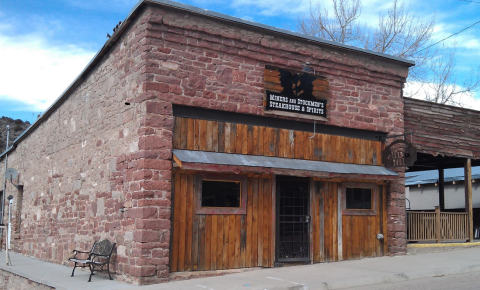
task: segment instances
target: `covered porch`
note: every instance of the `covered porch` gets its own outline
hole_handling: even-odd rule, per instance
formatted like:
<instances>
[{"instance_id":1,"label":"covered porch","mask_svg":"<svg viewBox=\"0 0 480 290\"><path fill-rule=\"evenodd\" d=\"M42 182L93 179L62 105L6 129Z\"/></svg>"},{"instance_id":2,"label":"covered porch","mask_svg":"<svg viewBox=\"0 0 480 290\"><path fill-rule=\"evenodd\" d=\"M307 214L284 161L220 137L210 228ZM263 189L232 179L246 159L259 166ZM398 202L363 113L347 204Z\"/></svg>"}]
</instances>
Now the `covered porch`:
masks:
<instances>
[{"instance_id":1,"label":"covered porch","mask_svg":"<svg viewBox=\"0 0 480 290\"><path fill-rule=\"evenodd\" d=\"M472 192L472 166L480 166L480 127L479 112L474 110L433 103L409 98L405 98L404 114L405 122L405 132L413 134L405 138L414 145L417 151L417 159L413 165L407 168L407 172L431 170L438 170L438 176L436 184L438 191L438 205L430 211L412 211L408 200L406 200L406 208L407 242L450 242L455 241L472 242L474 238L474 226ZM445 204L445 169L463 167L464 177L464 210L460 212L447 210Z\"/></svg>"}]
</instances>

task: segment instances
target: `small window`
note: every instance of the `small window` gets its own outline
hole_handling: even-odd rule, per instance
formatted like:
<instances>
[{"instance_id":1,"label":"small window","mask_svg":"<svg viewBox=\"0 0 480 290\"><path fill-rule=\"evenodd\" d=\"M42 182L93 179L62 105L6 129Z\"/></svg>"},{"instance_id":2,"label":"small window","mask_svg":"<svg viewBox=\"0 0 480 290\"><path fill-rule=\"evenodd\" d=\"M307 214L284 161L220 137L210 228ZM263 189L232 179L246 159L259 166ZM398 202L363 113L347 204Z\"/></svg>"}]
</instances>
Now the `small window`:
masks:
<instances>
[{"instance_id":1,"label":"small window","mask_svg":"<svg viewBox=\"0 0 480 290\"><path fill-rule=\"evenodd\" d=\"M369 188L346 188L346 209L354 209L371 210L372 208L372 190Z\"/></svg>"},{"instance_id":2,"label":"small window","mask_svg":"<svg viewBox=\"0 0 480 290\"><path fill-rule=\"evenodd\" d=\"M342 207L342 211L343 215L377 215L378 207L378 185L370 183L364 183L348 182L346 183L342 183L341 191L342 196L341 199Z\"/></svg>"},{"instance_id":3,"label":"small window","mask_svg":"<svg viewBox=\"0 0 480 290\"><path fill-rule=\"evenodd\" d=\"M246 214L246 202L247 194L246 190L247 186L247 180L246 176L239 175L219 174L198 174L196 181L197 194L196 213L199 214Z\"/></svg>"},{"instance_id":4,"label":"small window","mask_svg":"<svg viewBox=\"0 0 480 290\"><path fill-rule=\"evenodd\" d=\"M241 187L241 181L228 181L206 180L202 180L202 207L240 207Z\"/></svg>"}]
</instances>

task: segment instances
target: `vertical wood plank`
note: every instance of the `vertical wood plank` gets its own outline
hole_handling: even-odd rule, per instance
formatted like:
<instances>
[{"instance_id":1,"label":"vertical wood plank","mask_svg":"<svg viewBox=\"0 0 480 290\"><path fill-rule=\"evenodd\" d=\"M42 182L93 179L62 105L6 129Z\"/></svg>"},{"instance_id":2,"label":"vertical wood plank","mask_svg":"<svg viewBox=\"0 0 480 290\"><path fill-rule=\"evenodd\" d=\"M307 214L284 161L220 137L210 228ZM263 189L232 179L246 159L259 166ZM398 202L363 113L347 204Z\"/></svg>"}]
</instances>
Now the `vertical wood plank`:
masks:
<instances>
[{"instance_id":1,"label":"vertical wood plank","mask_svg":"<svg viewBox=\"0 0 480 290\"><path fill-rule=\"evenodd\" d=\"M185 248L185 270L189 271L192 270L192 265L191 261L192 255L191 250L192 252L193 230L193 225L192 221L193 213L193 194L194 176L188 173L187 178L186 204L186 218L185 229L186 233Z\"/></svg>"},{"instance_id":2,"label":"vertical wood plank","mask_svg":"<svg viewBox=\"0 0 480 290\"><path fill-rule=\"evenodd\" d=\"M232 124L230 123L225 123L224 138L225 141L224 146L224 152L228 153L232 153L232 147L231 142L232 144L231 137L231 130Z\"/></svg>"},{"instance_id":3,"label":"vertical wood plank","mask_svg":"<svg viewBox=\"0 0 480 290\"><path fill-rule=\"evenodd\" d=\"M210 269L215 270L217 270L217 254L218 250L217 246L218 234L217 230L218 222L218 215L212 215L211 226L212 224L211 233L211 255L210 262L211 260Z\"/></svg>"},{"instance_id":4,"label":"vertical wood plank","mask_svg":"<svg viewBox=\"0 0 480 290\"><path fill-rule=\"evenodd\" d=\"M240 248L240 263L239 267L243 269L246 265L246 254L247 234L247 228L246 219L247 219L246 215L242 215L240 216L241 220L241 231L240 235L241 239Z\"/></svg>"},{"instance_id":5,"label":"vertical wood plank","mask_svg":"<svg viewBox=\"0 0 480 290\"><path fill-rule=\"evenodd\" d=\"M270 193L269 179L263 179L263 193L262 191L263 197L263 231L262 229L263 235L263 244L262 255L263 259L262 263L263 267L267 267L268 266L269 258L269 235L270 237L269 228L269 224L270 224L269 220L270 214L269 216Z\"/></svg>"},{"instance_id":6,"label":"vertical wood plank","mask_svg":"<svg viewBox=\"0 0 480 290\"><path fill-rule=\"evenodd\" d=\"M185 254L186 232L186 208L187 178L187 174L181 174L181 192L180 196L179 205L180 210L179 212L180 216L179 239L179 246L178 267L178 271L185 271Z\"/></svg>"},{"instance_id":7,"label":"vertical wood plank","mask_svg":"<svg viewBox=\"0 0 480 290\"><path fill-rule=\"evenodd\" d=\"M218 122L218 151L216 152L224 153L225 151L225 140L226 136L225 129L225 123L223 122Z\"/></svg>"},{"instance_id":8,"label":"vertical wood plank","mask_svg":"<svg viewBox=\"0 0 480 290\"><path fill-rule=\"evenodd\" d=\"M194 142L195 136L195 123L194 119L188 118L187 121L187 149L190 150L194 150L195 148Z\"/></svg>"},{"instance_id":9,"label":"vertical wood plank","mask_svg":"<svg viewBox=\"0 0 480 290\"><path fill-rule=\"evenodd\" d=\"M255 155L259 155L259 143L260 145L259 135L260 127L258 126L250 126L248 127L249 133L249 138L248 142L249 146L248 154ZM251 130L251 134L250 132Z\"/></svg>"},{"instance_id":10,"label":"vertical wood plank","mask_svg":"<svg viewBox=\"0 0 480 290\"><path fill-rule=\"evenodd\" d=\"M198 149L202 151L208 150L207 149L207 125L208 121L206 120L199 120L199 145Z\"/></svg>"},{"instance_id":11,"label":"vertical wood plank","mask_svg":"<svg viewBox=\"0 0 480 290\"><path fill-rule=\"evenodd\" d=\"M173 147L174 149L179 148L180 148L181 140L181 136L180 132L181 128L181 117L175 117L174 115L173 120L174 125L173 132L173 141L172 139Z\"/></svg>"},{"instance_id":12,"label":"vertical wood plank","mask_svg":"<svg viewBox=\"0 0 480 290\"><path fill-rule=\"evenodd\" d=\"M232 124L230 130L230 153L236 153L237 135L237 126L236 124Z\"/></svg>"},{"instance_id":13,"label":"vertical wood plank","mask_svg":"<svg viewBox=\"0 0 480 290\"><path fill-rule=\"evenodd\" d=\"M241 124L236 124L236 134L235 151L233 152L240 154L242 154L243 138L243 125Z\"/></svg>"},{"instance_id":14,"label":"vertical wood plank","mask_svg":"<svg viewBox=\"0 0 480 290\"><path fill-rule=\"evenodd\" d=\"M205 215L205 255L204 266L204 270L210 270L211 264L211 249L212 229L212 215L208 214L210 215Z\"/></svg>"},{"instance_id":15,"label":"vertical wood plank","mask_svg":"<svg viewBox=\"0 0 480 290\"><path fill-rule=\"evenodd\" d=\"M258 216L257 214L258 221L257 225L258 237L258 241L257 239L258 246L257 250L258 256L257 255L258 261L258 266L262 266L263 264L263 211L264 207L263 203L264 191L264 184L262 180L263 179L260 179L258 185L259 183L259 188L257 193L258 195Z\"/></svg>"},{"instance_id":16,"label":"vertical wood plank","mask_svg":"<svg viewBox=\"0 0 480 290\"><path fill-rule=\"evenodd\" d=\"M228 215L229 219L229 239L228 260L228 267L229 269L233 269L235 264L235 258L236 238L236 215Z\"/></svg>"},{"instance_id":17,"label":"vertical wood plank","mask_svg":"<svg viewBox=\"0 0 480 290\"><path fill-rule=\"evenodd\" d=\"M275 251L276 247L276 230L277 232L276 225L277 218L276 211L276 200L277 196L276 187L276 175L274 175L270 177L271 196L271 205L270 214L271 216L269 220L270 222L270 234L271 232L270 243L271 248L270 251L270 262L269 266L274 268L274 264L276 257Z\"/></svg>"},{"instance_id":18,"label":"vertical wood plank","mask_svg":"<svg viewBox=\"0 0 480 290\"><path fill-rule=\"evenodd\" d=\"M205 229L205 215L199 215L198 220L199 241L198 252L198 270L204 270L205 268L205 234L206 236Z\"/></svg>"},{"instance_id":19,"label":"vertical wood plank","mask_svg":"<svg viewBox=\"0 0 480 290\"><path fill-rule=\"evenodd\" d=\"M252 226L252 253L251 257L252 259L251 266L253 267L258 266L258 237L257 233L258 215L258 198L259 186L258 179L253 179L253 205Z\"/></svg>"},{"instance_id":20,"label":"vertical wood plank","mask_svg":"<svg viewBox=\"0 0 480 290\"><path fill-rule=\"evenodd\" d=\"M198 119L194 119L194 150L199 150L200 148L200 121L202 121Z\"/></svg>"},{"instance_id":21,"label":"vertical wood plank","mask_svg":"<svg viewBox=\"0 0 480 290\"><path fill-rule=\"evenodd\" d=\"M223 265L222 269L228 269L229 267L229 246L230 242L229 238L230 228L230 220L229 215L223 215L224 226L224 230L223 234L224 238L223 247L223 258L222 256L223 262L222 260Z\"/></svg>"},{"instance_id":22,"label":"vertical wood plank","mask_svg":"<svg viewBox=\"0 0 480 290\"><path fill-rule=\"evenodd\" d=\"M215 121L206 121L206 146L205 150L210 152L213 151L213 122Z\"/></svg>"},{"instance_id":23,"label":"vertical wood plank","mask_svg":"<svg viewBox=\"0 0 480 290\"><path fill-rule=\"evenodd\" d=\"M217 121L212 121L212 151L215 152L219 152L219 122Z\"/></svg>"},{"instance_id":24,"label":"vertical wood plank","mask_svg":"<svg viewBox=\"0 0 480 290\"><path fill-rule=\"evenodd\" d=\"M337 199L338 197L337 206L337 215L338 219L337 226L338 226L337 230L338 250L338 259L339 261L343 260L343 238L342 240L343 234L342 227L343 225L342 220L343 216L342 211L342 191L340 186L338 186L337 193Z\"/></svg>"},{"instance_id":25,"label":"vertical wood plank","mask_svg":"<svg viewBox=\"0 0 480 290\"><path fill-rule=\"evenodd\" d=\"M318 188L322 191L319 192L319 205L320 233L319 240L320 238L319 245L319 262L324 262L325 260L325 210L324 206L325 202L325 191L324 184L319 184Z\"/></svg>"},{"instance_id":26,"label":"vertical wood plank","mask_svg":"<svg viewBox=\"0 0 480 290\"><path fill-rule=\"evenodd\" d=\"M235 239L234 264L233 268L239 269L238 268L240 267L241 249L242 228L241 219L243 215L233 215L235 219Z\"/></svg>"},{"instance_id":27,"label":"vertical wood plank","mask_svg":"<svg viewBox=\"0 0 480 290\"><path fill-rule=\"evenodd\" d=\"M217 254L216 259L216 268L219 269L223 269L223 247L225 246L224 241L224 220L223 215L218 215L217 218L217 247L218 247L216 251Z\"/></svg>"},{"instance_id":28,"label":"vertical wood plank","mask_svg":"<svg viewBox=\"0 0 480 290\"><path fill-rule=\"evenodd\" d=\"M248 152L248 127L249 126L245 125L240 126L242 127L242 149L241 154L247 154Z\"/></svg>"},{"instance_id":29,"label":"vertical wood plank","mask_svg":"<svg viewBox=\"0 0 480 290\"><path fill-rule=\"evenodd\" d=\"M257 141L258 147L258 151L256 155L264 155L265 135L265 127L259 127L258 132L258 143Z\"/></svg>"},{"instance_id":30,"label":"vertical wood plank","mask_svg":"<svg viewBox=\"0 0 480 290\"><path fill-rule=\"evenodd\" d=\"M181 122L180 132L179 132L181 140L180 149L187 149L187 143L188 135L187 137L188 127L188 119L186 118L179 118Z\"/></svg>"},{"instance_id":31,"label":"vertical wood plank","mask_svg":"<svg viewBox=\"0 0 480 290\"><path fill-rule=\"evenodd\" d=\"M242 152L246 152L242 154L245 154L252 155L256 144L257 141L258 143L258 137L256 136L254 136L254 132L253 127L258 128L258 127L259 126L255 126L247 125L249 126L245 126L247 131L244 137L244 143ZM258 131L258 129L257 128L257 133ZM246 139L245 137L246 135Z\"/></svg>"},{"instance_id":32,"label":"vertical wood plank","mask_svg":"<svg viewBox=\"0 0 480 290\"><path fill-rule=\"evenodd\" d=\"M252 178L248 178L247 181L247 210L246 225L247 229L246 236L246 244L245 248L246 253L245 258L245 267L251 267L252 265L252 246L253 240L252 242L253 222L253 185Z\"/></svg>"},{"instance_id":33,"label":"vertical wood plank","mask_svg":"<svg viewBox=\"0 0 480 290\"><path fill-rule=\"evenodd\" d=\"M193 230L192 237L192 249L191 253L192 257L191 256L192 269L197 271L198 267L198 260L199 256L198 252L199 246L199 215L197 215L195 211L196 197L196 187L198 183L199 178L195 176L193 182L194 180L193 189L192 211L192 232Z\"/></svg>"}]
</instances>

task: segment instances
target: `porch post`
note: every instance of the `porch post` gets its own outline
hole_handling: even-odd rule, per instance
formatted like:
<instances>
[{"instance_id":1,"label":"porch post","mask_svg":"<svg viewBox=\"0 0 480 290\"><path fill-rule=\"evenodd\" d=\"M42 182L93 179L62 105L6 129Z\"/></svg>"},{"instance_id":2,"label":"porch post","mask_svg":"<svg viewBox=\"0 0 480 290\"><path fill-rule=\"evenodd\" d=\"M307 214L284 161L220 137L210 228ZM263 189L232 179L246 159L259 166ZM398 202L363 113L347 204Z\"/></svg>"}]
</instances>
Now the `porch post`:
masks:
<instances>
[{"instance_id":1,"label":"porch post","mask_svg":"<svg viewBox=\"0 0 480 290\"><path fill-rule=\"evenodd\" d=\"M464 176L465 198L465 212L468 212L468 229L467 233L469 238L468 241L471 242L473 241L473 218L472 195L472 189L471 166L471 159L466 159L464 165Z\"/></svg>"},{"instance_id":2,"label":"porch post","mask_svg":"<svg viewBox=\"0 0 480 290\"><path fill-rule=\"evenodd\" d=\"M444 187L444 170L443 168L439 168L438 170L439 176L438 182L439 186L439 205L441 210L445 210L445 206Z\"/></svg>"},{"instance_id":3,"label":"porch post","mask_svg":"<svg viewBox=\"0 0 480 290\"><path fill-rule=\"evenodd\" d=\"M441 220L441 210L440 206L435 206L435 233L436 243L440 243L441 241Z\"/></svg>"}]
</instances>

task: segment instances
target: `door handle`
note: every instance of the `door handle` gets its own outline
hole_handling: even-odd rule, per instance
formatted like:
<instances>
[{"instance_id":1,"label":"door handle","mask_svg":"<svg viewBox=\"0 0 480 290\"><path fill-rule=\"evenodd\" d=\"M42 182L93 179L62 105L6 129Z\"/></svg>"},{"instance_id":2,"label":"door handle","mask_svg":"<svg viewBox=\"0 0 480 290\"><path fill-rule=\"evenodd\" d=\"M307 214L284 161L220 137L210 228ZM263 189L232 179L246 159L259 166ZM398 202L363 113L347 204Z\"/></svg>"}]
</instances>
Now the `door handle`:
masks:
<instances>
[{"instance_id":1,"label":"door handle","mask_svg":"<svg viewBox=\"0 0 480 290\"><path fill-rule=\"evenodd\" d=\"M305 220L308 224L310 221L310 216L308 215L306 217L305 215Z\"/></svg>"}]
</instances>

